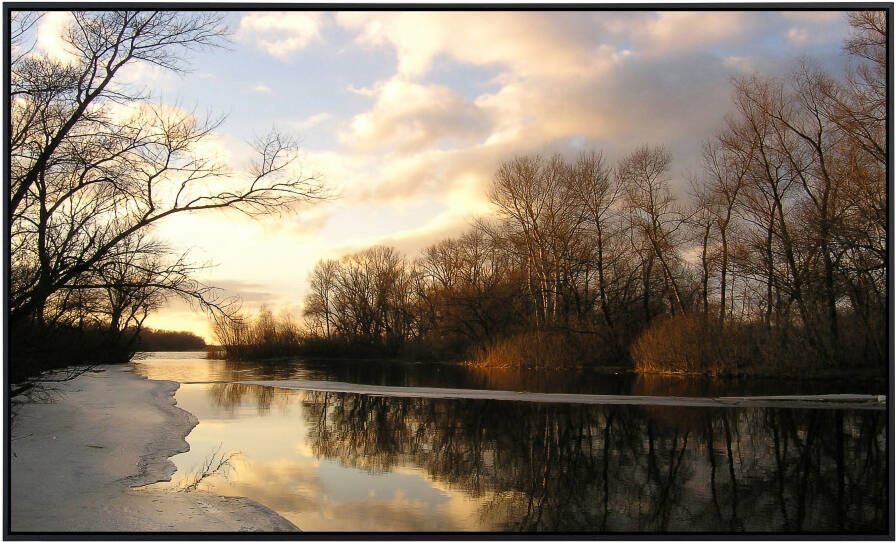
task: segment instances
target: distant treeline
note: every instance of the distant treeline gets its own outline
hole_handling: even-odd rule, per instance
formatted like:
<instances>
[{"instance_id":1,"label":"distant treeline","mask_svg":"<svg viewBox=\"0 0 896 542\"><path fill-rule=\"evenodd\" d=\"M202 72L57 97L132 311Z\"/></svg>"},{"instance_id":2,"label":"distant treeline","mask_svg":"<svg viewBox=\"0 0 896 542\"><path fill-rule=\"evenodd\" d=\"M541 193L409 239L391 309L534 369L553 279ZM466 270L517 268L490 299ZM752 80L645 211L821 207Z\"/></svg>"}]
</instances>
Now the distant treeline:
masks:
<instances>
[{"instance_id":1,"label":"distant treeline","mask_svg":"<svg viewBox=\"0 0 896 542\"><path fill-rule=\"evenodd\" d=\"M203 350L207 347L204 339L190 332L182 331L157 330L147 328L140 331L135 342L135 348L139 351L180 351Z\"/></svg>"},{"instance_id":2,"label":"distant treeline","mask_svg":"<svg viewBox=\"0 0 896 542\"><path fill-rule=\"evenodd\" d=\"M807 66L785 78L746 77L735 82L733 110L716 136L703 146L702 169L685 196L673 190L670 173L671 155L662 147L642 146L613 164L597 151L573 157L528 155L509 159L498 168L489 195L497 217L475 223L464 235L437 243L410 260L392 248L378 246L335 260L320 260L312 273L304 312L308 331L264 313L255 321L238 320L220 324L217 336L231 357L285 355L292 352L385 355L468 359L482 363L551 366L562 364L632 364L637 371L724 374L814 374L886 367L887 244L886 153L886 26L883 12L858 12L849 17L855 32L846 48L858 62L844 81Z\"/></svg>"}]
</instances>

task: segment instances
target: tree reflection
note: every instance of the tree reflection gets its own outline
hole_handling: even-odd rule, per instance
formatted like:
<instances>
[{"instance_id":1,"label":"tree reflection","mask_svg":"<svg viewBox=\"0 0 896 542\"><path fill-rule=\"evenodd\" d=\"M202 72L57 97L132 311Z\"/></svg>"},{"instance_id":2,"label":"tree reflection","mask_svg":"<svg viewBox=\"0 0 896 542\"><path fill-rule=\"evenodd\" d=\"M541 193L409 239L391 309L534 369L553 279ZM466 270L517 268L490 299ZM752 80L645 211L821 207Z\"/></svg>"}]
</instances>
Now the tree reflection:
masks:
<instances>
[{"instance_id":1,"label":"tree reflection","mask_svg":"<svg viewBox=\"0 0 896 542\"><path fill-rule=\"evenodd\" d=\"M255 406L257 414L264 415L274 406L285 408L293 394L288 390L273 387L226 382L211 384L208 388L208 395L214 405L227 413L232 414L240 406L251 404Z\"/></svg>"},{"instance_id":2,"label":"tree reflection","mask_svg":"<svg viewBox=\"0 0 896 542\"><path fill-rule=\"evenodd\" d=\"M316 455L377 474L404 465L423 468L432 479L487 501L479 510L482 523L509 530L689 531L694 530L882 531L886 524L885 417L882 412L768 409L723 409L564 405L465 400L438 400L320 392L304 392L304 411L309 427L308 441Z\"/></svg>"}]
</instances>

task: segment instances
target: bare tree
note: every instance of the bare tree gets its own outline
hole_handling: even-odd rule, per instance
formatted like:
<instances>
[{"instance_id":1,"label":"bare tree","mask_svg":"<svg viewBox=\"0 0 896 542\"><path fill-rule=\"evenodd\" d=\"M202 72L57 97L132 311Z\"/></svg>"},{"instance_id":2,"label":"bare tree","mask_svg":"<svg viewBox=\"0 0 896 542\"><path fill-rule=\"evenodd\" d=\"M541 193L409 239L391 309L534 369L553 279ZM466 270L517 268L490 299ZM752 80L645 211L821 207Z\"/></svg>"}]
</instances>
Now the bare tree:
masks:
<instances>
[{"instance_id":1,"label":"bare tree","mask_svg":"<svg viewBox=\"0 0 896 542\"><path fill-rule=\"evenodd\" d=\"M321 260L315 265L309 280L309 286L310 292L305 301L304 314L312 322L312 326L323 330L327 339L332 338L331 324L334 317L334 309L333 304L336 291L336 284L338 268L338 262L334 260Z\"/></svg>"},{"instance_id":2,"label":"bare tree","mask_svg":"<svg viewBox=\"0 0 896 542\"><path fill-rule=\"evenodd\" d=\"M624 188L620 178L606 161L602 153L593 152L581 154L571 168L570 193L579 209L582 232L593 245L593 261L588 262L597 274L597 294L602 317L614 341L619 341L613 309L611 305L611 291L616 288L616 282L622 278L615 271L624 254L620 245L622 241ZM586 279L585 285L586 299L588 283Z\"/></svg>"},{"instance_id":3,"label":"bare tree","mask_svg":"<svg viewBox=\"0 0 896 542\"><path fill-rule=\"evenodd\" d=\"M718 140L705 145L703 151L703 168L707 178L707 189L701 200L702 207L708 212L719 238L719 323L723 326L727 313L727 299L729 276L731 226L746 182L746 178L753 161L755 149L755 138L748 137L744 142L731 137L741 131L736 127L732 127L729 132L720 136Z\"/></svg>"},{"instance_id":4,"label":"bare tree","mask_svg":"<svg viewBox=\"0 0 896 542\"><path fill-rule=\"evenodd\" d=\"M188 69L184 54L194 49L221 46L228 32L219 15L213 13L161 11L72 12L71 22L62 38L71 57L65 62L34 54L18 54L11 69L11 110L9 230L13 249L9 304L11 327L45 326L49 309L65 308L73 292L105 289L115 310L108 314L112 328L120 325L122 303L132 305L139 290L149 297L136 304L148 310L157 305L148 301L157 292L182 296L221 317L227 317L231 305L213 290L189 277L196 268L181 257L171 258L163 242L151 238L155 224L179 213L229 209L252 215L280 210L297 202L317 199L325 195L317 178L303 174L295 165L296 141L273 131L253 144L257 157L246 175L235 173L200 153L199 145L222 121L201 119L192 113L150 102L146 94L118 82L126 66L145 62L177 73ZM19 30L33 24L34 18L18 18ZM118 279L109 275L116 268ZM126 284L137 279L145 283Z\"/></svg>"},{"instance_id":5,"label":"bare tree","mask_svg":"<svg viewBox=\"0 0 896 542\"><path fill-rule=\"evenodd\" d=\"M680 230L685 222L685 218L672 194L670 186L669 169L671 155L662 147L641 147L623 159L618 168L618 175L626 190L627 205L632 214L632 223L635 230L648 244L653 255L660 264L664 279L669 285L670 300L673 312L682 312L684 308L682 290L676 269L679 264Z\"/></svg>"}]
</instances>

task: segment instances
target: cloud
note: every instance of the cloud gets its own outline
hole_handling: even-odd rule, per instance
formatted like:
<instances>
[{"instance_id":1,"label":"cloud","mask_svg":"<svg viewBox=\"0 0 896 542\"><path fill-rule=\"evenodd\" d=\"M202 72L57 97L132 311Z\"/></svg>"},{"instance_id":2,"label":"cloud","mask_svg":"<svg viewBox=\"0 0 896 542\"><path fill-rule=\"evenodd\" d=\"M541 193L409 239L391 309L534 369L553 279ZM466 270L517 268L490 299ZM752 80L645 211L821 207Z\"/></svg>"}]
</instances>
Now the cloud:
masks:
<instances>
[{"instance_id":1,"label":"cloud","mask_svg":"<svg viewBox=\"0 0 896 542\"><path fill-rule=\"evenodd\" d=\"M251 41L259 48L271 55L283 59L288 58L291 54L304 48L321 37L320 32L323 21L322 14L315 12L252 12L241 17L237 38L242 40Z\"/></svg>"},{"instance_id":2,"label":"cloud","mask_svg":"<svg viewBox=\"0 0 896 542\"><path fill-rule=\"evenodd\" d=\"M398 56L396 72L388 79L363 87L348 86L348 91L375 99L369 109L350 118L340 137L347 159L362 155L374 165L351 190L351 197L366 201L409 200L455 189L461 178L473 176L487 183L500 161L517 154L548 151L569 154L587 148L600 148L617 158L642 143L669 145L675 156L675 168L690 169L703 140L715 133L730 108L730 77L784 62L754 49L754 41L762 41L763 35L784 37L790 20L773 13L727 12L596 13L568 14L521 13L481 14L447 13L351 13L338 14L338 23L356 32L355 43L369 47L393 46ZM490 82L498 88L467 99L450 85L426 81L434 62L447 58L468 66L499 65L504 71ZM716 53L715 46L731 54Z\"/></svg>"},{"instance_id":3,"label":"cloud","mask_svg":"<svg viewBox=\"0 0 896 542\"><path fill-rule=\"evenodd\" d=\"M252 89L254 92L259 93L268 94L272 92L272 88L267 85L263 83L257 83Z\"/></svg>"},{"instance_id":4,"label":"cloud","mask_svg":"<svg viewBox=\"0 0 896 542\"><path fill-rule=\"evenodd\" d=\"M781 15L787 19L803 23L822 24L828 24L842 22L846 17L846 12L842 11L793 11L791 12L781 12Z\"/></svg>"},{"instance_id":5,"label":"cloud","mask_svg":"<svg viewBox=\"0 0 896 542\"><path fill-rule=\"evenodd\" d=\"M753 34L757 27L758 19L751 13L727 11L714 12L710 11L691 12L683 11L667 11L654 14L640 25L636 23L631 25L631 33L636 51L651 56L660 56L694 50L722 42L735 43Z\"/></svg>"},{"instance_id":6,"label":"cloud","mask_svg":"<svg viewBox=\"0 0 896 542\"><path fill-rule=\"evenodd\" d=\"M220 265L213 271L218 278L266 277L269 306L289 306L302 300L306 276L316 261L379 243L392 244L412 257L420 248L463 230L474 217L490 213L487 190L499 163L516 155L531 153L573 155L583 150L602 150L614 161L639 144L667 144L673 155L673 181L685 187L704 141L718 130L731 107L731 77L746 73L783 74L793 66L799 54L818 54L831 64L844 61L839 49L814 47L813 37L822 36L828 44L842 39L848 31L843 14L748 12L447 13L347 12L334 16L353 42L343 52L367 59L370 48L395 54L393 70L374 81L354 73L336 79L332 91L350 99L351 109L319 105L290 123L295 128L335 136L303 152L299 162L308 170L319 172L340 198L283 216L253 220L227 215L173 223L162 232L201 250ZM241 22L241 37L281 59L295 50L291 25L262 13ZM304 33L303 47L321 37L319 18ZM224 148L243 157L242 147L228 145Z\"/></svg>"},{"instance_id":7,"label":"cloud","mask_svg":"<svg viewBox=\"0 0 896 542\"><path fill-rule=\"evenodd\" d=\"M748 56L726 56L722 62L725 67L744 73L750 73L755 71L755 66L754 59Z\"/></svg>"},{"instance_id":8,"label":"cloud","mask_svg":"<svg viewBox=\"0 0 896 542\"><path fill-rule=\"evenodd\" d=\"M297 127L301 129L306 130L316 126L325 122L331 119L332 115L327 112L322 112L310 116L301 121L297 123Z\"/></svg>"},{"instance_id":9,"label":"cloud","mask_svg":"<svg viewBox=\"0 0 896 542\"><path fill-rule=\"evenodd\" d=\"M572 74L597 68L603 61L608 51L591 42L595 25L589 23L590 18L571 13L518 12L514 13L452 12L339 12L337 22L344 27L357 32L356 42L363 47L393 46L398 54L398 74L407 77L418 77L425 74L439 55L445 55L457 61L469 64L506 66L516 73L535 74Z\"/></svg>"},{"instance_id":10,"label":"cloud","mask_svg":"<svg viewBox=\"0 0 896 542\"><path fill-rule=\"evenodd\" d=\"M426 85L409 81L397 77L376 85L372 93L377 99L371 110L353 117L347 130L341 134L341 141L350 148L363 150L386 149L406 153L437 144L457 145L473 143L485 134L488 126L488 115L456 92L445 85Z\"/></svg>"},{"instance_id":11,"label":"cloud","mask_svg":"<svg viewBox=\"0 0 896 542\"><path fill-rule=\"evenodd\" d=\"M810 37L808 32L805 28L793 27L787 33L787 40L792 44L799 47L805 46L808 42Z\"/></svg>"},{"instance_id":12,"label":"cloud","mask_svg":"<svg viewBox=\"0 0 896 542\"><path fill-rule=\"evenodd\" d=\"M220 288L225 296L233 296L238 297L244 302L254 304L261 304L273 300L273 295L267 289L265 285L249 281L237 279L211 279L210 284L216 288Z\"/></svg>"},{"instance_id":13,"label":"cloud","mask_svg":"<svg viewBox=\"0 0 896 542\"><path fill-rule=\"evenodd\" d=\"M842 24L845 20L846 16L844 12L835 13L827 12L810 13L787 14L787 18L798 24L787 28L786 39L788 44L795 48L801 48L806 49L826 45L838 45L843 43L847 36L846 25Z\"/></svg>"},{"instance_id":14,"label":"cloud","mask_svg":"<svg viewBox=\"0 0 896 542\"><path fill-rule=\"evenodd\" d=\"M63 11L53 11L45 14L38 23L36 35L36 49L49 58L65 64L72 64L77 58L72 48L63 37L74 20L71 13Z\"/></svg>"},{"instance_id":15,"label":"cloud","mask_svg":"<svg viewBox=\"0 0 896 542\"><path fill-rule=\"evenodd\" d=\"M66 11L52 11L44 14L37 25L34 53L63 64L71 65L78 61L80 55L65 39L70 27L75 22L71 13ZM170 71L150 62L132 59L126 65L117 72L109 87L111 90L122 91L137 88L142 91L147 90L156 95L160 90L167 89L173 86L177 77Z\"/></svg>"},{"instance_id":16,"label":"cloud","mask_svg":"<svg viewBox=\"0 0 896 542\"><path fill-rule=\"evenodd\" d=\"M356 87L352 85L348 85L345 89L349 92L356 95L370 97L375 95L375 91L371 88L367 87Z\"/></svg>"},{"instance_id":17,"label":"cloud","mask_svg":"<svg viewBox=\"0 0 896 542\"><path fill-rule=\"evenodd\" d=\"M752 50L750 40L763 32L784 37L788 20L775 14L724 12L684 13L501 14L367 13L338 13L339 24L355 32L355 43L367 47L394 47L399 59L392 77L364 86L346 85L346 91L373 99L369 108L336 126L342 149L316 154L318 159L326 155L322 171L340 186L343 199L352 205L409 205L427 198L451 208L457 217L463 207L471 216L485 212L487 186L499 162L515 155L534 152L571 154L592 148L606 150L611 158L618 158L640 143L667 144L673 152L680 183L692 165L702 142L717 130L730 107L730 78L736 74L764 69L779 62ZM426 80L434 62L448 58L465 65L499 65L504 71L489 82L493 89L468 99L451 84ZM710 45L730 46L736 54L722 55L709 51ZM463 191L468 189L462 201L447 202ZM479 184L471 191L470 178ZM426 228L438 229L437 221Z\"/></svg>"},{"instance_id":18,"label":"cloud","mask_svg":"<svg viewBox=\"0 0 896 542\"><path fill-rule=\"evenodd\" d=\"M461 189L448 199L459 198L443 212L436 215L422 226L392 233L375 239L365 243L356 243L344 248L343 252L349 252L362 249L373 244L392 246L411 258L418 256L425 248L447 238L459 235L470 228L474 219L478 216L486 214L487 203L484 198L473 197L466 201ZM469 202L474 204L468 207Z\"/></svg>"}]
</instances>

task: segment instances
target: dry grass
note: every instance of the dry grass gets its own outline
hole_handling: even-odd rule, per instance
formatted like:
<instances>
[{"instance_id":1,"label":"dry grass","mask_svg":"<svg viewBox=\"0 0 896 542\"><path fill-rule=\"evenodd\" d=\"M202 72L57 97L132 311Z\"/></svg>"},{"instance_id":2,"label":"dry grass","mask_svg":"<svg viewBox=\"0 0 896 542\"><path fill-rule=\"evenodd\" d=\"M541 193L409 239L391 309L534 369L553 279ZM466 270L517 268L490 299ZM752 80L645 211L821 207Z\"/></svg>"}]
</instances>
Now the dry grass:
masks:
<instances>
[{"instance_id":1,"label":"dry grass","mask_svg":"<svg viewBox=\"0 0 896 542\"><path fill-rule=\"evenodd\" d=\"M701 316L694 314L686 314L658 319L641 334L631 346L631 354L635 370L644 373L687 374L700 373L707 373L706 367L707 351L706 337Z\"/></svg>"},{"instance_id":2,"label":"dry grass","mask_svg":"<svg viewBox=\"0 0 896 542\"><path fill-rule=\"evenodd\" d=\"M530 331L507 338L499 340L491 346L480 348L473 360L474 364L487 367L558 368L573 363L578 357L568 337L558 333L542 331Z\"/></svg>"},{"instance_id":3,"label":"dry grass","mask_svg":"<svg viewBox=\"0 0 896 542\"><path fill-rule=\"evenodd\" d=\"M756 336L751 328L738 324L731 324L721 329L717 323L705 321L702 314L690 313L666 317L655 321L632 344L630 351L636 372L648 374L696 374L712 376L732 376L783 373L791 372L792 368L774 364L771 360L780 360L781 356L761 354L760 337Z\"/></svg>"},{"instance_id":4,"label":"dry grass","mask_svg":"<svg viewBox=\"0 0 896 542\"><path fill-rule=\"evenodd\" d=\"M714 322L706 322L701 314L691 313L657 319L632 343L630 351L635 371L644 374L731 376L817 376L830 373L832 368L829 361L807 342L803 332L798 329L767 329L760 323L730 322L722 329Z\"/></svg>"},{"instance_id":5,"label":"dry grass","mask_svg":"<svg viewBox=\"0 0 896 542\"><path fill-rule=\"evenodd\" d=\"M206 345L206 359L217 360L222 360L227 359L227 353L226 349L222 346L216 345Z\"/></svg>"}]
</instances>

